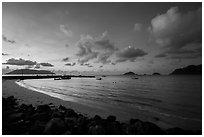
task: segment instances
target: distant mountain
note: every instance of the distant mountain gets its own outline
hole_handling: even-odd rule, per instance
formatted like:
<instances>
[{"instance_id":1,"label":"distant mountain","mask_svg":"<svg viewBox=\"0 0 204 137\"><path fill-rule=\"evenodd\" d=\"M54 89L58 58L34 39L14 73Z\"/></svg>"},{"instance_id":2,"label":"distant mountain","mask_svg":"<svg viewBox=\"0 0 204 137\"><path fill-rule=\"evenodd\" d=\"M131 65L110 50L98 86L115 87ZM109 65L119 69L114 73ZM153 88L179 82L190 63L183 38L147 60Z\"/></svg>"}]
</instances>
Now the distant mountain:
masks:
<instances>
[{"instance_id":1,"label":"distant mountain","mask_svg":"<svg viewBox=\"0 0 204 137\"><path fill-rule=\"evenodd\" d=\"M162 75L159 73L154 73L151 75Z\"/></svg>"},{"instance_id":2,"label":"distant mountain","mask_svg":"<svg viewBox=\"0 0 204 137\"><path fill-rule=\"evenodd\" d=\"M126 72L128 73L124 73L123 75L137 75L133 72Z\"/></svg>"},{"instance_id":3,"label":"distant mountain","mask_svg":"<svg viewBox=\"0 0 204 137\"><path fill-rule=\"evenodd\" d=\"M5 74L56 74L47 70L38 70L24 69L19 69L12 71L8 73Z\"/></svg>"},{"instance_id":4,"label":"distant mountain","mask_svg":"<svg viewBox=\"0 0 204 137\"><path fill-rule=\"evenodd\" d=\"M190 65L189 66L182 68L176 69L169 75L197 75L202 74L202 65Z\"/></svg>"}]
</instances>

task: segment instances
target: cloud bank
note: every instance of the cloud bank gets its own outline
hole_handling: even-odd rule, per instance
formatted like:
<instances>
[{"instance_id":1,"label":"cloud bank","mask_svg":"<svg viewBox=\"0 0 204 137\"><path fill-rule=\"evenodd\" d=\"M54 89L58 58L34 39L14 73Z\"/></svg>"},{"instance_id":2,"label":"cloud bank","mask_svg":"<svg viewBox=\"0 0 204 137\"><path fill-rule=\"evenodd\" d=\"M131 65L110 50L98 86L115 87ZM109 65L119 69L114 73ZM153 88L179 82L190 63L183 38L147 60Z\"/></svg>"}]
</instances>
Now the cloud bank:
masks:
<instances>
[{"instance_id":1,"label":"cloud bank","mask_svg":"<svg viewBox=\"0 0 204 137\"><path fill-rule=\"evenodd\" d=\"M6 63L4 63L2 64L13 65L21 66L28 65L35 65L38 63L36 61L26 60L25 60L21 58L17 59L11 58L12 59L8 59Z\"/></svg>"},{"instance_id":2,"label":"cloud bank","mask_svg":"<svg viewBox=\"0 0 204 137\"><path fill-rule=\"evenodd\" d=\"M9 59L5 62L7 63L1 63L4 64L10 65L23 66L28 65L28 66L30 69L32 65L34 67L35 65L35 68L40 68L40 65L46 67L51 67L55 66L49 63L38 63L35 61L27 60L20 58L18 59L13 58Z\"/></svg>"},{"instance_id":3,"label":"cloud bank","mask_svg":"<svg viewBox=\"0 0 204 137\"><path fill-rule=\"evenodd\" d=\"M183 14L180 12L178 7L171 7L166 13L159 15L152 19L151 24L150 31L152 36L157 44L164 48L166 50L160 54L164 54L168 53L171 56L180 56L182 59L182 56L189 56L186 54L192 54L193 52L194 56L199 56L201 51L196 50L201 47L202 41L202 9L201 7L194 11L191 11L187 13Z\"/></svg>"}]
</instances>

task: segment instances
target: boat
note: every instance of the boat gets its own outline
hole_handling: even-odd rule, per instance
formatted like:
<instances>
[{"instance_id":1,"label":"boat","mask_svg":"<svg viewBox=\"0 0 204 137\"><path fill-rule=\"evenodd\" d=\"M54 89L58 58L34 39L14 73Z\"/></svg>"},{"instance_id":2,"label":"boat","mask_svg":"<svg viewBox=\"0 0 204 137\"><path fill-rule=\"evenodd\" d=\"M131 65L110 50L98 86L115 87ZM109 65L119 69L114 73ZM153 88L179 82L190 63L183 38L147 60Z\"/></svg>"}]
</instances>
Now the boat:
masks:
<instances>
[{"instance_id":1,"label":"boat","mask_svg":"<svg viewBox=\"0 0 204 137\"><path fill-rule=\"evenodd\" d=\"M59 77L55 78L53 79L55 80L61 80L61 78Z\"/></svg>"},{"instance_id":2,"label":"boat","mask_svg":"<svg viewBox=\"0 0 204 137\"><path fill-rule=\"evenodd\" d=\"M102 80L102 78L100 77L98 78L95 79L97 80Z\"/></svg>"}]
</instances>

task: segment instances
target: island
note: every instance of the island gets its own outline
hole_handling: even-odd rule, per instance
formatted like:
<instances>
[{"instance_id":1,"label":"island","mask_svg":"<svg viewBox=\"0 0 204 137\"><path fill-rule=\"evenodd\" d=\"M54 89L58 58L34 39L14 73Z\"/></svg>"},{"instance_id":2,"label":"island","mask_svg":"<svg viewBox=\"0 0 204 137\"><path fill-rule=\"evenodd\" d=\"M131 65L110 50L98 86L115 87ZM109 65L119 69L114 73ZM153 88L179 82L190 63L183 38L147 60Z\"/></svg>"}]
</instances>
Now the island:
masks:
<instances>
[{"instance_id":1,"label":"island","mask_svg":"<svg viewBox=\"0 0 204 137\"><path fill-rule=\"evenodd\" d=\"M176 69L171 73L169 74L172 75L201 75L202 73L202 65L189 65L189 66L182 68Z\"/></svg>"},{"instance_id":2,"label":"island","mask_svg":"<svg viewBox=\"0 0 204 137\"><path fill-rule=\"evenodd\" d=\"M159 73L154 73L151 75L162 75Z\"/></svg>"},{"instance_id":3,"label":"island","mask_svg":"<svg viewBox=\"0 0 204 137\"><path fill-rule=\"evenodd\" d=\"M124 75L138 75L133 72L128 72L123 74Z\"/></svg>"},{"instance_id":4,"label":"island","mask_svg":"<svg viewBox=\"0 0 204 137\"><path fill-rule=\"evenodd\" d=\"M26 69L19 69L6 73L6 75L15 74L56 74L52 72L47 70L40 70Z\"/></svg>"}]
</instances>

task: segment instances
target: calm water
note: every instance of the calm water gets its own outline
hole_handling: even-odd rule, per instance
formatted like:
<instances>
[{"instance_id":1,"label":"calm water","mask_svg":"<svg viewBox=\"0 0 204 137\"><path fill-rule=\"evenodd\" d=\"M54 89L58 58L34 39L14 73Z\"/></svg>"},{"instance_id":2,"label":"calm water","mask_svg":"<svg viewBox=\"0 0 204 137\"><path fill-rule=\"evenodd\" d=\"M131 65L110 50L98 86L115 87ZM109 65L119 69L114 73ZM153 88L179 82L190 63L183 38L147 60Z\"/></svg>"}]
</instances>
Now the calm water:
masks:
<instances>
[{"instance_id":1,"label":"calm water","mask_svg":"<svg viewBox=\"0 0 204 137\"><path fill-rule=\"evenodd\" d=\"M147 121L151 121L160 125L164 127L167 126L176 126L181 127L187 129L202 129L202 76L140 76L139 79L133 79L129 77L119 76L108 76L106 77L102 77L102 80L97 80L93 78L73 78L70 80L55 80L51 79L35 80L25 80L18 83L22 86L26 87L39 92L42 92L51 96L59 98L63 100L70 101L89 106L98 110L102 112L107 112L116 115L119 120L126 120L130 118L138 118Z\"/></svg>"}]
</instances>

